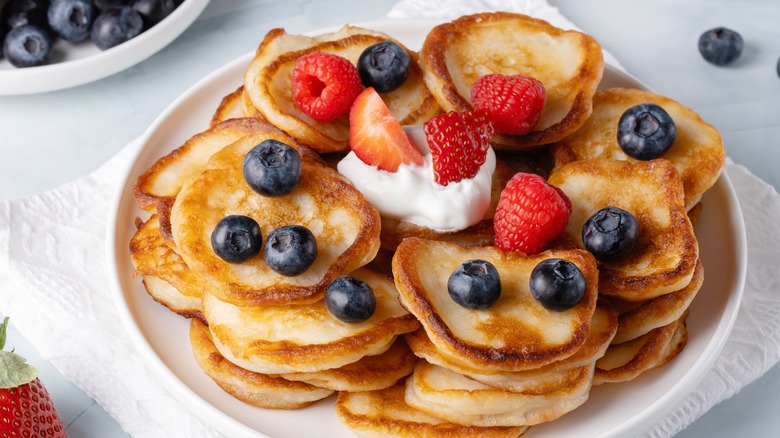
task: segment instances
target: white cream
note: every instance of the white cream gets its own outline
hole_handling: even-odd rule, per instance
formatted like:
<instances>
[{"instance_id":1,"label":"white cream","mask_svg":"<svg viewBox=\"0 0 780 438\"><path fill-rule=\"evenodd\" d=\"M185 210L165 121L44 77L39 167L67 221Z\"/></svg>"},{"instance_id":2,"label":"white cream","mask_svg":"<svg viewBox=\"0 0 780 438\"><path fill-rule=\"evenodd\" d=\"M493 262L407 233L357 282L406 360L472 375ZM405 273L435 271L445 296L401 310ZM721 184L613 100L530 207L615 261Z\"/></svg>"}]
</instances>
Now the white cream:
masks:
<instances>
[{"instance_id":1,"label":"white cream","mask_svg":"<svg viewBox=\"0 0 780 438\"><path fill-rule=\"evenodd\" d=\"M401 165L396 172L388 172L364 163L352 152L339 162L337 167L339 172L350 180L369 202L377 208L382 216L401 220L443 232L459 231L477 223L482 220L489 207L491 198L492 177L496 164L495 154L492 148L488 149L486 160L476 175L472 178L442 186L434 181L431 156L421 127L405 127L410 137L423 155L425 162L423 166Z\"/></svg>"}]
</instances>

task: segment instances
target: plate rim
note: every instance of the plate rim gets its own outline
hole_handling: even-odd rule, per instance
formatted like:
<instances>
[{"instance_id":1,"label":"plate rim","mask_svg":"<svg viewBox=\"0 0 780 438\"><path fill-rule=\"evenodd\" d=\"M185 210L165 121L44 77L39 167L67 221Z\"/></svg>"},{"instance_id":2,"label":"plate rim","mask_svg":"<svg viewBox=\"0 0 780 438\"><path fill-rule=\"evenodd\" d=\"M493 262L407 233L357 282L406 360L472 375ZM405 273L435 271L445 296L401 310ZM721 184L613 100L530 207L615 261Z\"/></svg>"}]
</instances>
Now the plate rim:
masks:
<instances>
[{"instance_id":1,"label":"plate rim","mask_svg":"<svg viewBox=\"0 0 780 438\"><path fill-rule=\"evenodd\" d=\"M71 88L105 78L130 67L150 57L168 45L180 35L197 19L211 0L186 0L166 18L129 41L104 51L97 51L86 57L34 67L0 69L0 96L35 94ZM88 40L77 44L91 44Z\"/></svg>"},{"instance_id":2,"label":"plate rim","mask_svg":"<svg viewBox=\"0 0 780 438\"><path fill-rule=\"evenodd\" d=\"M201 418L209 418L207 424L222 432L229 430L232 436L265 437L269 436L245 424L210 403L198 394L167 366L146 338L135 320L120 283L118 267L117 227L124 198L127 194L129 179L144 151L153 147L148 143L163 123L179 109L180 105L207 84L222 76L226 71L236 68L238 64L248 64L255 52L249 52L218 68L191 86L166 107L155 119L139 139L130 154L129 160L122 172L112 200L106 237L110 286L114 302L124 326L128 329L134 347L141 350L142 357L177 400ZM731 290L713 335L693 367L682 375L672 389L684 384L688 391L669 391L646 407L641 413L624 421L600 436L607 437L618 437L637 429L646 430L686 398L710 370L726 343L735 324L743 298L747 267L747 239L743 216L733 184L724 169L713 187L722 191L730 207L728 212L735 227L734 241L737 247L735 287ZM371 28L390 24L404 26L434 26L442 20L411 19L360 21L353 25ZM616 75L637 83L651 91L651 88L632 75L605 63L605 69ZM341 26L333 26L306 33L315 34L336 30Z\"/></svg>"}]
</instances>

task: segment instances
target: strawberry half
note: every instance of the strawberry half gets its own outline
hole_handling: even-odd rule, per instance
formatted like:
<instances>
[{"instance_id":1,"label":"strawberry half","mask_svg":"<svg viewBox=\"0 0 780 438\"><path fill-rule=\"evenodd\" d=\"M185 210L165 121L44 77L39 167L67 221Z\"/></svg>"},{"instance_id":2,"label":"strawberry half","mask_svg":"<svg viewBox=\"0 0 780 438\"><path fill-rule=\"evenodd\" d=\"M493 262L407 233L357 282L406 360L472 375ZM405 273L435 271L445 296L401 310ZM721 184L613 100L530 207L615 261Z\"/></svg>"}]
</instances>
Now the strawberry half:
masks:
<instances>
[{"instance_id":1,"label":"strawberry half","mask_svg":"<svg viewBox=\"0 0 780 438\"><path fill-rule=\"evenodd\" d=\"M423 157L411 141L396 118L392 114L377 92L371 87L364 90L355 100L350 110L350 118L349 141L351 149L365 163L386 171L395 172L401 164L420 165L424 163Z\"/></svg>"},{"instance_id":2,"label":"strawberry half","mask_svg":"<svg viewBox=\"0 0 780 438\"><path fill-rule=\"evenodd\" d=\"M25 362L24 358L10 351L2 351L5 342L8 317L0 325L0 437L41 437L66 438L66 433L49 394L37 376L37 370Z\"/></svg>"},{"instance_id":3,"label":"strawberry half","mask_svg":"<svg viewBox=\"0 0 780 438\"><path fill-rule=\"evenodd\" d=\"M494 130L484 111L476 110L475 111L451 112L439 115L424 123L424 129L431 154L435 182L445 186L451 182L455 182L474 177L485 162L487 153Z\"/></svg>"}]
</instances>

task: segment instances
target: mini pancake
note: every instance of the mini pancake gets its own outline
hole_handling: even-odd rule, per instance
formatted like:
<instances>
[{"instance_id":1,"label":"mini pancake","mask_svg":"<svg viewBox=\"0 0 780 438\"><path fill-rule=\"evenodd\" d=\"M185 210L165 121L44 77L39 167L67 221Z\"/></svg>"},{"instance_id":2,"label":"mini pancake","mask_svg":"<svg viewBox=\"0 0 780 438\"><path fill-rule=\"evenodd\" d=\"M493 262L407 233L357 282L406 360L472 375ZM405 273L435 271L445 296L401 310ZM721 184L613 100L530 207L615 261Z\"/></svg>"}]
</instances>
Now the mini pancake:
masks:
<instances>
[{"instance_id":1,"label":"mini pancake","mask_svg":"<svg viewBox=\"0 0 780 438\"><path fill-rule=\"evenodd\" d=\"M412 408L405 401L405 384L401 382L391 387L377 391L357 392L339 392L335 406L337 416L347 427L359 436L377 438L393 437L400 438L449 438L453 437L494 438L517 438L529 428L525 426L503 427L486 427L466 426L450 423Z\"/></svg>"},{"instance_id":2,"label":"mini pancake","mask_svg":"<svg viewBox=\"0 0 780 438\"><path fill-rule=\"evenodd\" d=\"M612 342L616 345L639 337L656 328L667 325L677 320L684 314L702 286L704 279L703 265L699 259L691 282L683 289L642 302L628 302L614 298L609 301L619 310L619 323L617 332Z\"/></svg>"},{"instance_id":3,"label":"mini pancake","mask_svg":"<svg viewBox=\"0 0 780 438\"><path fill-rule=\"evenodd\" d=\"M611 345L606 354L596 362L596 368L593 381L594 386L606 383L622 382L631 380L648 371L666 364L682 350L687 340L687 332L684 317L667 325L657 328L638 338L619 344Z\"/></svg>"},{"instance_id":4,"label":"mini pancake","mask_svg":"<svg viewBox=\"0 0 780 438\"><path fill-rule=\"evenodd\" d=\"M200 317L202 313L201 297L203 288L184 261L165 241L160 231L160 224L156 215L152 215L147 221L142 224L132 238L130 244L131 261L135 268L135 275L142 275L145 288L151 297L167 307L174 312L187 317Z\"/></svg>"},{"instance_id":5,"label":"mini pancake","mask_svg":"<svg viewBox=\"0 0 780 438\"><path fill-rule=\"evenodd\" d=\"M631 162L602 158L573 162L553 170L548 178L548 182L564 191L572 203L572 212L564 235L582 248L581 233L584 222L599 210L608 206L618 207L631 213L636 219L639 230L638 241L633 251L621 260L599 263L599 292L604 295L614 296L627 301L642 301L682 289L691 282L698 257L698 244L684 204L682 183L673 164L665 159L637 162Z\"/></svg>"},{"instance_id":6,"label":"mini pancake","mask_svg":"<svg viewBox=\"0 0 780 438\"><path fill-rule=\"evenodd\" d=\"M368 283L372 288L376 297L377 307L372 317L360 323L346 323L335 318L327 309L323 299L309 304L290 304L275 306L241 307L220 301L212 293L203 293L203 310L216 346L228 360L248 370L269 374L306 373L341 367L359 360L365 356L381 354L389 349L398 335L419 329L420 323L399 304L397 292L391 280L367 269L362 269L349 274Z\"/></svg>"},{"instance_id":7,"label":"mini pancake","mask_svg":"<svg viewBox=\"0 0 780 438\"><path fill-rule=\"evenodd\" d=\"M203 169L211 156L226 146L250 134L259 134L290 144L295 143L280 131L262 120L253 118L239 118L227 120L193 136L182 145L167 155L159 159L137 179L134 189L134 194L137 205L144 210L154 213L158 202L175 198L179 191L186 181L199 174Z\"/></svg>"},{"instance_id":8,"label":"mini pancake","mask_svg":"<svg viewBox=\"0 0 780 438\"><path fill-rule=\"evenodd\" d=\"M337 368L314 372L304 373L290 373L281 375L284 379L305 382L313 385L338 391L348 391L352 392L378 390L390 387L398 381L411 374L417 359L406 344L402 337L398 337L391 347L382 354L371 356L365 356L356 362Z\"/></svg>"},{"instance_id":9,"label":"mini pancake","mask_svg":"<svg viewBox=\"0 0 780 438\"><path fill-rule=\"evenodd\" d=\"M643 103L655 103L667 111L674 121L677 129L677 136L673 146L662 156L674 164L677 169L684 186L686 208L690 209L717 180L725 164L725 149L718 131L690 109L669 98L648 91L624 88L614 88L597 91L593 101L593 113L586 123L578 130L557 143L553 150L557 166L576 160L589 159L601 157L632 161L637 161L623 152L617 141L617 131L619 119L627 108Z\"/></svg>"},{"instance_id":10,"label":"mini pancake","mask_svg":"<svg viewBox=\"0 0 780 438\"><path fill-rule=\"evenodd\" d=\"M496 162L496 168L493 174L491 192L491 204L483 220L463 230L452 232L441 232L405 221L383 217L380 237L382 249L395 250L402 240L409 237L415 237L432 240L449 241L464 246L485 246L492 245L494 240L493 217L500 194L506 184L516 172L499 158Z\"/></svg>"},{"instance_id":11,"label":"mini pancake","mask_svg":"<svg viewBox=\"0 0 780 438\"><path fill-rule=\"evenodd\" d=\"M580 406L588 399L594 368L594 364L581 368L579 376L566 386L544 394L531 395L511 392L488 386L470 379L456 372L419 360L411 377L407 379L405 400L410 406L429 414L457 424L486 427L505 426L534 425L554 420Z\"/></svg>"},{"instance_id":12,"label":"mini pancake","mask_svg":"<svg viewBox=\"0 0 780 438\"><path fill-rule=\"evenodd\" d=\"M276 409L297 409L307 406L316 401L327 397L335 391L329 389L321 388L306 383L290 381L280 377L271 376L246 370L226 360L214 346L207 326L201 321L197 319L192 319L190 325L190 341L196 361L202 370L224 390L234 397L246 403L263 408Z\"/></svg>"},{"instance_id":13,"label":"mini pancake","mask_svg":"<svg viewBox=\"0 0 780 438\"><path fill-rule=\"evenodd\" d=\"M382 33L353 26L345 26L338 31L313 37L287 34L283 29L273 29L267 33L245 73L244 86L251 103L265 118L301 143L310 146L319 153L349 151L348 139L349 135L348 115L329 122L316 121L301 111L295 102L292 93L292 72L295 62L299 57L316 52L331 53L345 58L355 64L365 48L382 41L391 40L403 47L401 43ZM422 80L422 72L417 63L417 54L405 48L412 60L411 72L404 83L397 89L380 95L391 112L402 125L420 124L440 112L440 108Z\"/></svg>"},{"instance_id":14,"label":"mini pancake","mask_svg":"<svg viewBox=\"0 0 780 438\"><path fill-rule=\"evenodd\" d=\"M533 369L561 360L574 354L586 342L596 305L598 273L595 260L590 253L582 250L547 251L530 257L520 253L505 253L494 247L462 247L451 243L409 238L400 244L393 259L393 273L402 304L420 320L428 337L443 356L451 357L476 369L503 371L519 371ZM544 259L559 258L572 262L582 271L587 284L584 296L578 304L565 311L546 310L532 295L529 288L530 275L534 267ZM452 272L462 263L473 259L481 259L492 263L499 273L502 286L501 296L491 307L481 310L470 310L459 305L448 295L447 282Z\"/></svg>"},{"instance_id":15,"label":"mini pancake","mask_svg":"<svg viewBox=\"0 0 780 438\"><path fill-rule=\"evenodd\" d=\"M435 365L441 366L465 375L470 378L486 385L520 393L536 393L547 392L559 388L579 375L577 369L591 364L604 355L617 329L617 312L609 306L599 304L594 313L590 331L586 342L576 353L569 357L542 367L525 371L511 372L488 372L491 370L476 369L457 362L451 358L441 355L427 337L422 329L405 335L405 339L416 355Z\"/></svg>"},{"instance_id":16,"label":"mini pancake","mask_svg":"<svg viewBox=\"0 0 780 438\"><path fill-rule=\"evenodd\" d=\"M177 196L170 217L172 234L183 259L209 290L220 299L241 306L251 306L275 304L309 303L322 299L325 287L335 277L350 272L372 261L378 249L380 226L379 213L363 197L361 193L331 169L303 159L301 181L292 193L283 196L269 197L255 193L245 181L241 167L245 153L253 146L253 142L238 141L214 155L200 175L188 182ZM313 264L303 273L294 277L285 276L274 271L266 264L262 252L250 260L238 264L226 262L215 253L211 245L211 234L218 222L228 215L243 215L251 217L258 223L265 239L274 229L289 225L300 225L309 229L316 239L318 254Z\"/></svg>"},{"instance_id":17,"label":"mini pancake","mask_svg":"<svg viewBox=\"0 0 780 438\"><path fill-rule=\"evenodd\" d=\"M244 93L243 86L239 86L236 90L223 97L217 109L213 115L209 126L213 127L227 120L237 118L244 118L250 116L244 111L243 95Z\"/></svg>"},{"instance_id":18,"label":"mini pancake","mask_svg":"<svg viewBox=\"0 0 780 438\"><path fill-rule=\"evenodd\" d=\"M420 52L420 62L427 85L445 111L463 111L473 109L470 95L473 84L482 76L493 73L534 77L546 87L547 99L540 120L534 130L523 136L496 135L493 142L496 149L527 149L554 142L577 130L591 114L592 99L603 74L603 58L601 46L591 37L579 32L561 30L544 21L523 15L503 12L463 16L451 22L436 26L428 33Z\"/></svg>"}]
</instances>

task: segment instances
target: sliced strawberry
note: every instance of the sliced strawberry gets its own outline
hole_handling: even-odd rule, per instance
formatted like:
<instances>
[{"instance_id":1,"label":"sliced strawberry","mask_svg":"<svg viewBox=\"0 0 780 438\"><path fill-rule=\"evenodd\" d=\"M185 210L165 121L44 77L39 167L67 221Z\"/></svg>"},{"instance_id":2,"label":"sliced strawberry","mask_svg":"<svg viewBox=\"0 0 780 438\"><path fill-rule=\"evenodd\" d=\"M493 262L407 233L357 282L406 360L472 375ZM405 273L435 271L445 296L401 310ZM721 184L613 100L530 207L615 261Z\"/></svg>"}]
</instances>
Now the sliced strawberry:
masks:
<instances>
[{"instance_id":1,"label":"sliced strawberry","mask_svg":"<svg viewBox=\"0 0 780 438\"><path fill-rule=\"evenodd\" d=\"M421 154L411 141L396 118L392 114L377 92L371 86L362 92L355 100L350 111L350 130L349 141L351 149L365 163L390 172L395 172L401 164L423 165L424 161Z\"/></svg>"},{"instance_id":2,"label":"sliced strawberry","mask_svg":"<svg viewBox=\"0 0 780 438\"><path fill-rule=\"evenodd\" d=\"M485 112L480 110L475 111L453 112L439 115L425 122L424 127L427 141L430 148L435 182L445 186L451 182L455 182L475 176L485 161L490 142L494 132Z\"/></svg>"}]
</instances>

